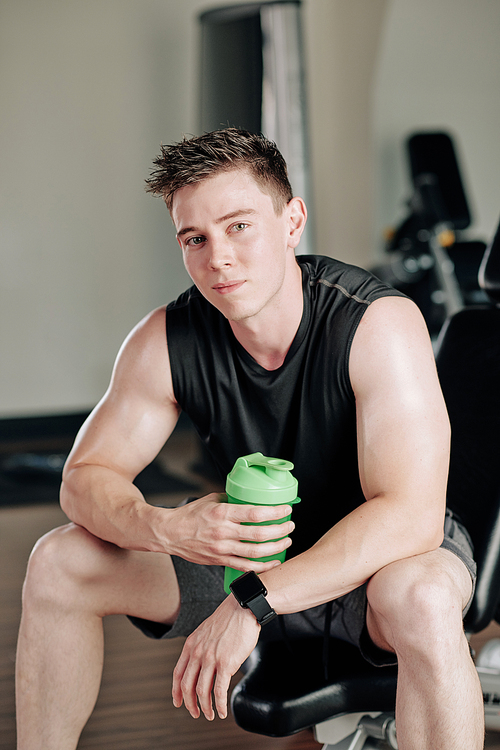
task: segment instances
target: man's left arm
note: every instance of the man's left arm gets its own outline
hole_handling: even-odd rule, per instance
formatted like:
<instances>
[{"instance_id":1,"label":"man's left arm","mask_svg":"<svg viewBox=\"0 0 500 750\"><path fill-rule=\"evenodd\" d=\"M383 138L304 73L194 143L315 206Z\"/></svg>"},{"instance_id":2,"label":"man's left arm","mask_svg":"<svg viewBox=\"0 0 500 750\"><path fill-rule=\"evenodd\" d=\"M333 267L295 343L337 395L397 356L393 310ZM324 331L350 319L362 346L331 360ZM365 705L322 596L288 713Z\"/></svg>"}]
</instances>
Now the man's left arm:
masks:
<instances>
[{"instance_id":1,"label":"man's left arm","mask_svg":"<svg viewBox=\"0 0 500 750\"><path fill-rule=\"evenodd\" d=\"M442 541L449 456L450 428L444 401L438 381L430 339L421 314L411 300L388 296L372 303L364 315L353 340L349 365L351 381L356 400L359 469L361 482L366 501L332 528L310 549L260 576L268 591L268 601L279 614L297 612L339 597L361 585L379 570L392 562L436 549ZM255 619L249 610L239 610L234 597L230 596L188 639L174 676L174 702L179 706L183 698L192 715L197 713L196 697L208 719L212 718L211 699L212 687L218 715L226 715L229 680L236 667L228 653L236 647L225 625L237 618L241 629L236 661L243 661L253 648L255 641ZM221 657L220 661L202 655L204 643L215 642Z\"/></svg>"},{"instance_id":2,"label":"man's left arm","mask_svg":"<svg viewBox=\"0 0 500 750\"><path fill-rule=\"evenodd\" d=\"M366 501L329 530L312 548L261 576L269 592L269 602L280 612L292 612L337 598L361 585L379 570L392 562L436 549L442 543L449 463L450 429L446 408L438 379L432 347L425 323L417 307L408 298L386 297L373 302L363 317L353 340L349 365L351 381L356 400L358 460L361 483Z\"/></svg>"}]
</instances>

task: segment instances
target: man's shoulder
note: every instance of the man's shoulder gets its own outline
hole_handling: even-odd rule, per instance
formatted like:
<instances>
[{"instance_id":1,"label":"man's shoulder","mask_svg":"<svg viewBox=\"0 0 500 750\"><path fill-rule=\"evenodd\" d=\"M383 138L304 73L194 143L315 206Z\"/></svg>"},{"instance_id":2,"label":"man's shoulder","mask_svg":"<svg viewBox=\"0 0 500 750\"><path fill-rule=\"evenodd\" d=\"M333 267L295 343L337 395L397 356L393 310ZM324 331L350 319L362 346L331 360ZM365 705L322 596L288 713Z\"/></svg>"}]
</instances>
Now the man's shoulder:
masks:
<instances>
[{"instance_id":1,"label":"man's shoulder","mask_svg":"<svg viewBox=\"0 0 500 750\"><path fill-rule=\"evenodd\" d=\"M297 261L302 268L310 287L317 287L335 290L342 293L345 297L367 305L378 298L392 296L405 297L405 295L389 285L381 281L369 271L356 265L337 260L328 256L315 255L297 256Z\"/></svg>"},{"instance_id":2,"label":"man's shoulder","mask_svg":"<svg viewBox=\"0 0 500 750\"><path fill-rule=\"evenodd\" d=\"M313 276L320 275L326 273L339 273L347 264L332 257L318 254L310 254L306 255L300 255L296 256L297 263L310 274Z\"/></svg>"},{"instance_id":3,"label":"man's shoulder","mask_svg":"<svg viewBox=\"0 0 500 750\"><path fill-rule=\"evenodd\" d=\"M125 350L134 350L137 355L137 351L144 351L150 348L157 349L158 341L165 339L165 314L166 306L164 305L153 310L144 317L131 331L125 340L122 348Z\"/></svg>"}]
</instances>

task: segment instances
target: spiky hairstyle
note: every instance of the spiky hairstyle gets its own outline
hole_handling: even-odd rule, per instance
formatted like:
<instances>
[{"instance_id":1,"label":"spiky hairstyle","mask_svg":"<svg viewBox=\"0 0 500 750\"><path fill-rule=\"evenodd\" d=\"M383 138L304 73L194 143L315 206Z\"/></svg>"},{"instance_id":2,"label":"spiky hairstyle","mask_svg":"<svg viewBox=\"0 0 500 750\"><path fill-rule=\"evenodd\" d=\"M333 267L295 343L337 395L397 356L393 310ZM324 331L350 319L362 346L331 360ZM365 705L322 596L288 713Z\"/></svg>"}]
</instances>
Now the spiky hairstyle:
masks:
<instances>
[{"instance_id":1,"label":"spiky hairstyle","mask_svg":"<svg viewBox=\"0 0 500 750\"><path fill-rule=\"evenodd\" d=\"M183 140L176 144L161 147L161 153L153 162L156 167L146 181L146 190L153 194L162 196L170 212L174 193L182 187L199 182L222 172L234 169L248 169L258 184L261 190L271 196L276 213L280 213L293 196L288 176L285 160L274 143L263 136L234 128L226 128Z\"/></svg>"}]
</instances>

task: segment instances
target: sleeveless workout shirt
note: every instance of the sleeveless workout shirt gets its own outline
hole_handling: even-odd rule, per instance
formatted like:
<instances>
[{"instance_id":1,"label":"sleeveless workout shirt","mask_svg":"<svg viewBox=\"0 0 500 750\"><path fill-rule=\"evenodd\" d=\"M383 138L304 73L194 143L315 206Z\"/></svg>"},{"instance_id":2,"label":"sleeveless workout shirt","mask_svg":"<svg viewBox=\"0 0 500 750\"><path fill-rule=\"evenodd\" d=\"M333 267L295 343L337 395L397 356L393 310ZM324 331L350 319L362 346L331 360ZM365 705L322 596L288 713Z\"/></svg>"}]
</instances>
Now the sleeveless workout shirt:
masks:
<instances>
[{"instance_id":1,"label":"sleeveless workout shirt","mask_svg":"<svg viewBox=\"0 0 500 750\"><path fill-rule=\"evenodd\" d=\"M265 455L292 460L302 502L294 506L293 517L296 527L288 556L296 555L308 548L324 533L364 500L359 479L357 459L355 401L348 373L350 346L361 317L372 301L385 296L404 296L362 269L323 256L298 256L297 260L302 270L304 305L302 320L283 365L275 371L267 371L254 360L235 338L225 317L207 301L194 286L166 308L167 336L175 397L192 421L220 473L222 483L237 457L259 451Z\"/></svg>"}]
</instances>

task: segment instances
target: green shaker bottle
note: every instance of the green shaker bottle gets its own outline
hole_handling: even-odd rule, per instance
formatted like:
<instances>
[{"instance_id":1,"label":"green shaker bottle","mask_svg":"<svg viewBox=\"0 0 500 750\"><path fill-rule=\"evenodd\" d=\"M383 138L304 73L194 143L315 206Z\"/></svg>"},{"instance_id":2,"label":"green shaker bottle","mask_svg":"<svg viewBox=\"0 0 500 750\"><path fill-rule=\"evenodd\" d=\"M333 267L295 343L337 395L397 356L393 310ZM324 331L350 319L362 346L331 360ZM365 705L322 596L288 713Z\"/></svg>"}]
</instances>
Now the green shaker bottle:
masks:
<instances>
[{"instance_id":1,"label":"green shaker bottle","mask_svg":"<svg viewBox=\"0 0 500 750\"><path fill-rule=\"evenodd\" d=\"M226 488L229 503L260 505L292 505L301 501L297 496L298 483L290 472L294 467L293 463L282 459L265 457L262 453L258 452L237 459L233 468L227 477ZM241 575L242 571L226 567L225 571L224 586L226 593L230 593L229 584ZM266 557L256 558L260 561L267 561L275 559L285 562L286 550L280 553ZM278 520L264 522L256 525L280 524L291 519L289 515Z\"/></svg>"}]
</instances>

